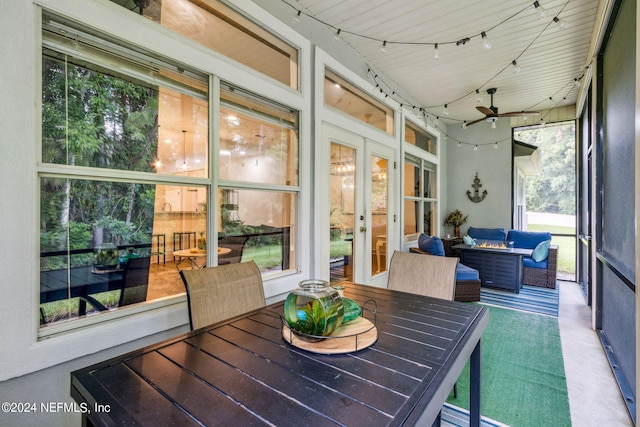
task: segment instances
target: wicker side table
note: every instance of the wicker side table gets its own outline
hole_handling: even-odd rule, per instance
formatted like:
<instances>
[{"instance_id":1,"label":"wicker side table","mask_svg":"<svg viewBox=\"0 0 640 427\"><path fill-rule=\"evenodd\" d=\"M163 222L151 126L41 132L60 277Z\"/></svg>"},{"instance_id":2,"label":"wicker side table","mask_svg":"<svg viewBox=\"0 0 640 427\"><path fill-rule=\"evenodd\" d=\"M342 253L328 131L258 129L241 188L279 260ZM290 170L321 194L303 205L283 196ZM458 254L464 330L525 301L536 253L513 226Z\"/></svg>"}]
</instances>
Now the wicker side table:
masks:
<instances>
[{"instance_id":1,"label":"wicker side table","mask_svg":"<svg viewBox=\"0 0 640 427\"><path fill-rule=\"evenodd\" d=\"M454 246L463 243L463 239L459 237L454 237L447 239L448 238L443 238L441 239L443 243L444 247L445 256L450 257L459 257L460 255L458 250L455 250L451 248Z\"/></svg>"}]
</instances>

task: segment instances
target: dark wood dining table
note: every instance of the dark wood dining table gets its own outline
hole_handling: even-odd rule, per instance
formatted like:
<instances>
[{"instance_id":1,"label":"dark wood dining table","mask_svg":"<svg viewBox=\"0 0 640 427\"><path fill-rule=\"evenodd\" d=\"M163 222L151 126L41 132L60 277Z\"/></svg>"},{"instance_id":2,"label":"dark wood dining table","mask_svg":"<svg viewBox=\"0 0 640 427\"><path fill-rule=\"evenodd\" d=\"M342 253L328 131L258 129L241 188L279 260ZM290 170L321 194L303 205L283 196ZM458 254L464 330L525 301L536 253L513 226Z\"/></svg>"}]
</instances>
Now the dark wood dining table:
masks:
<instances>
[{"instance_id":1,"label":"dark wood dining table","mask_svg":"<svg viewBox=\"0 0 640 427\"><path fill-rule=\"evenodd\" d=\"M377 341L368 348L345 354L319 354L294 347L282 338L283 301L76 371L71 373L71 395L81 407L88 408L83 416L88 425L179 425L369 426L432 425L439 420L441 409L464 366L470 359L470 424L478 427L480 420L480 346L481 336L488 322L488 310L482 306L437 299L369 286L345 283L345 295L357 301L369 308L376 307L374 319L378 334Z\"/></svg>"}]
</instances>

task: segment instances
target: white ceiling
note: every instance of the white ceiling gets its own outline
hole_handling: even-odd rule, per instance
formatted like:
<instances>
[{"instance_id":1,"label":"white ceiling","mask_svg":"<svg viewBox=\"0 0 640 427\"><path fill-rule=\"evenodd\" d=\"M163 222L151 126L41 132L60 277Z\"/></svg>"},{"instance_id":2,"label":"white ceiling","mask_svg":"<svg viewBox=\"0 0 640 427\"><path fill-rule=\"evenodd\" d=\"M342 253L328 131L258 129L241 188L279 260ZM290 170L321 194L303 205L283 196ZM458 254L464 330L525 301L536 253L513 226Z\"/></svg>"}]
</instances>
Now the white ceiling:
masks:
<instances>
[{"instance_id":1,"label":"white ceiling","mask_svg":"<svg viewBox=\"0 0 640 427\"><path fill-rule=\"evenodd\" d=\"M533 1L523 0L428 0L272 0L259 2L262 7L279 11L282 19L282 2L290 5L291 17L287 23L293 27L319 24L334 34L340 29L340 43L345 43L361 54L379 76L376 82L387 96L395 92L405 94L391 96L404 105L425 107L431 118L437 116L448 124L461 124L483 118L476 106L490 107L490 98L485 90L495 87L494 104L501 113L528 110L544 110L576 103L582 77L590 64L593 47L592 35L598 14L599 0L539 0L540 6L547 10L547 17L539 18ZM492 48L484 50L481 35L484 30ZM553 20L554 16L567 23L564 30ZM513 74L511 65L514 59L521 70ZM434 60L434 43L438 43L439 60ZM292 22L297 10L301 11L299 24ZM387 40L386 53L381 53L381 45ZM476 89L480 90L482 101L477 101ZM449 113L448 117L442 114L445 103ZM466 38L470 39L464 44L455 43Z\"/></svg>"}]
</instances>

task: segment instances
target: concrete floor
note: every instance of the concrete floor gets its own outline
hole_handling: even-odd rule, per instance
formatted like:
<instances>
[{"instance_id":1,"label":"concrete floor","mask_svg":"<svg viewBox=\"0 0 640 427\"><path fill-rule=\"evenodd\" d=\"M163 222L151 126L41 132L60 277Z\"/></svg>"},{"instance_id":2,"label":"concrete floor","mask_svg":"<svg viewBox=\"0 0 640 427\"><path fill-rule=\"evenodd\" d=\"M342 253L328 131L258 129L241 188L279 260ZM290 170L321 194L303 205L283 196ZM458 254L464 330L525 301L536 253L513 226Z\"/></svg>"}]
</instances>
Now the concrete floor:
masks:
<instances>
[{"instance_id":1,"label":"concrete floor","mask_svg":"<svg viewBox=\"0 0 640 427\"><path fill-rule=\"evenodd\" d=\"M628 412L597 335L591 327L591 309L586 305L578 283L559 281L560 297L559 323L570 407L572 425L576 427L605 426L634 426Z\"/></svg>"}]
</instances>

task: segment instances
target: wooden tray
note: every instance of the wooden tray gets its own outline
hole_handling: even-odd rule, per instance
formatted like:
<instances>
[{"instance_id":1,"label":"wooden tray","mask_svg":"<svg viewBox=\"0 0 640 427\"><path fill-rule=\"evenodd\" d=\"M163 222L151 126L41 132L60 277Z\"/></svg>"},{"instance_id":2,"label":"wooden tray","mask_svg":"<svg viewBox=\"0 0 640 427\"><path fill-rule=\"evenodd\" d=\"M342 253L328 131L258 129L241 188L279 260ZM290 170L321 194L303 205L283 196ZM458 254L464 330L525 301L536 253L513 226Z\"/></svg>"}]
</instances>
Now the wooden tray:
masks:
<instances>
[{"instance_id":1,"label":"wooden tray","mask_svg":"<svg viewBox=\"0 0 640 427\"><path fill-rule=\"evenodd\" d=\"M282 334L285 341L296 347L312 352L324 354L340 354L358 351L367 348L376 342L378 336L376 327L371 321L363 317L358 318L346 324L339 327L329 336L319 341L311 342L304 340L290 329L286 323L283 325Z\"/></svg>"}]
</instances>

